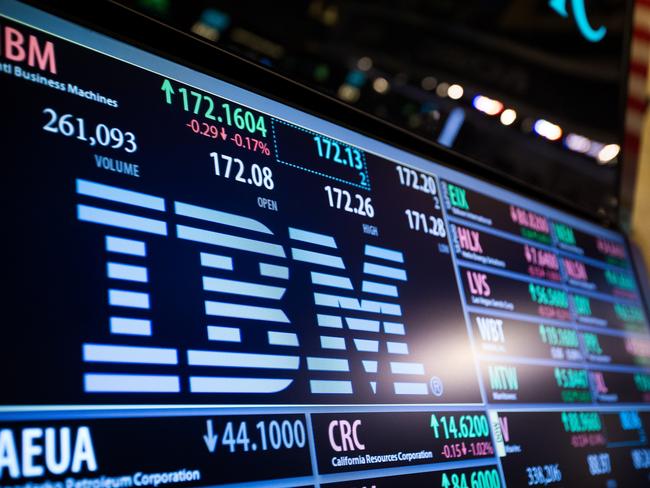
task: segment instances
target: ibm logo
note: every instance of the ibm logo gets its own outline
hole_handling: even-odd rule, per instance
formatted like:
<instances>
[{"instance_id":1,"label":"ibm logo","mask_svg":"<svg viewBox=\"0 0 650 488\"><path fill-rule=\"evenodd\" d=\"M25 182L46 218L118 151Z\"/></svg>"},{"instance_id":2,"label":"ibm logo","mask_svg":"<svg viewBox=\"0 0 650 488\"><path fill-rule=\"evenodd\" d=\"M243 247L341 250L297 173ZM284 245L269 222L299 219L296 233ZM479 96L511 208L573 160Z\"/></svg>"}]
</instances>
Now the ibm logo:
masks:
<instances>
[{"instance_id":1,"label":"ibm logo","mask_svg":"<svg viewBox=\"0 0 650 488\"><path fill-rule=\"evenodd\" d=\"M101 225L109 231L105 236L110 335L123 338L112 343L83 343L83 358L91 370L96 363L127 364L147 374L87 372L83 377L86 393L115 392L181 393L181 377L172 371L185 361L190 368L187 387L191 393L250 394L273 394L286 390L294 382L300 370L306 373L308 391L313 395L349 395L363 391L376 396L380 359L386 363L382 392L399 396L430 395L423 363L409 361L410 351L399 299L401 285L408 281L403 252L364 243L358 260L344 262L336 237L294 227L284 228L282 239L262 222L246 216L177 201L172 204L177 225L163 220L169 203L163 198L78 178L75 191L83 202L77 205L77 218L83 222ZM178 324L186 329L198 326L207 342L197 348L151 347L151 339L158 335L156 324L150 314L156 302L149 289L152 277L147 263L150 245L171 236L192 245L202 290L203 324ZM312 319L296 319L285 307L290 284L304 283L305 276L312 289L300 290L314 301ZM148 374L150 366L169 366L170 374ZM364 375L352 375L353 370L364 371ZM129 345L118 344L129 337Z\"/></svg>"}]
</instances>

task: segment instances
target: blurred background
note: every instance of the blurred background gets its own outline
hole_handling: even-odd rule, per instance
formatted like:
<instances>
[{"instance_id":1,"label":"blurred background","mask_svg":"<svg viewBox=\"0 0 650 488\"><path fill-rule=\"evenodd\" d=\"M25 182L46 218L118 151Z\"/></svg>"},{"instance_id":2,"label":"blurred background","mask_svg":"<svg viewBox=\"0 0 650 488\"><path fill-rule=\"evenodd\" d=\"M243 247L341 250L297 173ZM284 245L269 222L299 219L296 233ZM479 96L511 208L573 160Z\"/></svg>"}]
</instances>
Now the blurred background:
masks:
<instances>
[{"instance_id":1,"label":"blurred background","mask_svg":"<svg viewBox=\"0 0 650 488\"><path fill-rule=\"evenodd\" d=\"M650 179L639 166L647 93L646 75L650 42L650 0L406 0L396 1L290 0L269 3L249 0L120 0L124 4L372 114L486 164L572 204L603 221L615 222L636 235L638 241L650 243L650 217L633 216L633 207L648 208L643 214L650 215Z\"/></svg>"}]
</instances>

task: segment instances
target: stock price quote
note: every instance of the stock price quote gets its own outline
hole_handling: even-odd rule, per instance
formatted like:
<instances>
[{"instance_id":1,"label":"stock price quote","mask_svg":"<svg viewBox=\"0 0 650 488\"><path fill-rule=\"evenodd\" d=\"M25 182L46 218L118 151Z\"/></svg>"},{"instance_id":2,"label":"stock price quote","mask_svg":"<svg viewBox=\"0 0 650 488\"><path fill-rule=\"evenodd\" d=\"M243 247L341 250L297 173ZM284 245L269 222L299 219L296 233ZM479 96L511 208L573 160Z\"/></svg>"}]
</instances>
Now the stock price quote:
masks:
<instances>
[{"instance_id":1,"label":"stock price quote","mask_svg":"<svg viewBox=\"0 0 650 488\"><path fill-rule=\"evenodd\" d=\"M0 485L59 487L199 486L251 482L266 486L417 486L489 488L508 486L641 486L649 482L650 338L646 313L623 236L239 88L18 3L0 1L0 101L15 111L0 120L9 204L3 244L8 289L5 298L6 334L0 344L0 361L7 375L0 414Z\"/></svg>"}]
</instances>

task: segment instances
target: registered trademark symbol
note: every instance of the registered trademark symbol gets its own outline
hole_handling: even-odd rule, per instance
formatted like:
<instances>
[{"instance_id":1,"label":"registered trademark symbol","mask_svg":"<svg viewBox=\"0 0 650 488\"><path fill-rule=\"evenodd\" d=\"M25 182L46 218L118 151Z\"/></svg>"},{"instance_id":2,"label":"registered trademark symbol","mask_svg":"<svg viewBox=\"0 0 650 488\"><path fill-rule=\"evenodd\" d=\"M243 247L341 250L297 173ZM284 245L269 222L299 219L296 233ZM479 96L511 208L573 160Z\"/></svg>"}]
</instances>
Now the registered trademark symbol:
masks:
<instances>
[{"instance_id":1,"label":"registered trademark symbol","mask_svg":"<svg viewBox=\"0 0 650 488\"><path fill-rule=\"evenodd\" d=\"M432 377L430 381L430 385L433 395L437 396L438 397L442 396L443 392L444 392L444 388L442 380L439 377L435 376L433 377Z\"/></svg>"}]
</instances>

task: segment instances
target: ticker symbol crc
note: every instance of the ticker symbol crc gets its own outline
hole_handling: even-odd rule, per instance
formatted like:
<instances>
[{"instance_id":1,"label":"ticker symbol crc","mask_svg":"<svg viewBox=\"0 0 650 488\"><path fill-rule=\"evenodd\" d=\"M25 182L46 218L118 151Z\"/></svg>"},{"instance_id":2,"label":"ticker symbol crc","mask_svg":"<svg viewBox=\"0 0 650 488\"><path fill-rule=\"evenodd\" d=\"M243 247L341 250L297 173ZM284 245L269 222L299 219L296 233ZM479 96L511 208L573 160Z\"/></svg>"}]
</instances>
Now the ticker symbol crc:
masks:
<instances>
[{"instance_id":1,"label":"ticker symbol crc","mask_svg":"<svg viewBox=\"0 0 650 488\"><path fill-rule=\"evenodd\" d=\"M365 450L365 445L360 442L358 435L358 429L361 425L361 420L356 419L352 423L346 420L334 420L330 422L328 429L329 442L331 446L336 452L361 450Z\"/></svg>"}]
</instances>

